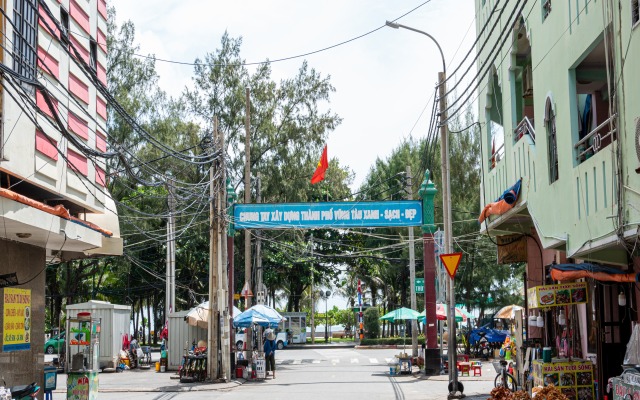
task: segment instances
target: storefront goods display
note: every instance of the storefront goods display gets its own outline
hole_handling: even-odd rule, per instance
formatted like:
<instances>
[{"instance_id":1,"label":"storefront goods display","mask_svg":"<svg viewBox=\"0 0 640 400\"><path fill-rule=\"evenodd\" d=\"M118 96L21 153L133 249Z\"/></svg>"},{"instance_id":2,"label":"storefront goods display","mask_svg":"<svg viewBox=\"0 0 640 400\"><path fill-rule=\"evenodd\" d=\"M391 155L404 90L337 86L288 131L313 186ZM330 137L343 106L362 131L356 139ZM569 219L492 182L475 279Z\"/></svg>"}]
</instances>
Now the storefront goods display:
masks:
<instances>
[{"instance_id":1,"label":"storefront goods display","mask_svg":"<svg viewBox=\"0 0 640 400\"><path fill-rule=\"evenodd\" d=\"M613 400L625 400L629 398L635 399L640 398L640 373L635 369L626 369L621 376L617 377L611 378L610 382L613 395Z\"/></svg>"},{"instance_id":2,"label":"storefront goods display","mask_svg":"<svg viewBox=\"0 0 640 400\"><path fill-rule=\"evenodd\" d=\"M577 282L564 284L537 286L528 289L528 305L530 309L579 304L587 303L588 292L586 282Z\"/></svg>"}]
</instances>

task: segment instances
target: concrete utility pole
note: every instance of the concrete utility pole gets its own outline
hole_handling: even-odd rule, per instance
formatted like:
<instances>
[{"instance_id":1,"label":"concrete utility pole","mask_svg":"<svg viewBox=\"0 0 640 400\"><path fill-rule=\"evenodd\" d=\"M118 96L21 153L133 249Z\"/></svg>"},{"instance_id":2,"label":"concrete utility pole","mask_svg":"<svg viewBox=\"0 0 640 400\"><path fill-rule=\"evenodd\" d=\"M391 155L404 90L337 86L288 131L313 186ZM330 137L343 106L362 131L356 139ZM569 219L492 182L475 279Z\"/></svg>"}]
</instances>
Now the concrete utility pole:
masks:
<instances>
[{"instance_id":1,"label":"concrete utility pole","mask_svg":"<svg viewBox=\"0 0 640 400\"><path fill-rule=\"evenodd\" d=\"M310 237L311 273L311 336L312 344L315 344L315 299L314 278L314 269L313 250L314 242L313 233Z\"/></svg>"},{"instance_id":2,"label":"concrete utility pole","mask_svg":"<svg viewBox=\"0 0 640 400\"><path fill-rule=\"evenodd\" d=\"M425 290L424 294L426 314L426 318L425 337L426 341L425 360L425 374L430 375L439 375L440 371L440 352L438 348L437 338L436 313L436 295L435 291L436 267L434 253L434 239L433 234L436 229L434 214L434 198L437 192L434 184L430 180L430 171L425 171L424 179L418 192L422 199L423 205L423 212L421 229L423 234L423 265Z\"/></svg>"},{"instance_id":3,"label":"concrete utility pole","mask_svg":"<svg viewBox=\"0 0 640 400\"><path fill-rule=\"evenodd\" d=\"M246 92L245 139L245 184L244 182L245 195L244 200L245 204L249 204L251 200L250 153L250 141L251 137L250 132L250 89L246 87ZM252 287L251 250L251 231L248 229L245 230L245 283L249 289ZM247 348L247 359L252 361L253 335L249 332L245 337L245 341ZM251 307L251 298L248 296L245 297L245 309Z\"/></svg>"},{"instance_id":4,"label":"concrete utility pole","mask_svg":"<svg viewBox=\"0 0 640 400\"><path fill-rule=\"evenodd\" d=\"M166 317L168 318L169 314L176 311L175 306L175 209L176 205L172 180L169 178L167 183L168 199L168 205L169 213L167 223L167 243L166 247L167 251L166 260L166 297L165 301L166 309Z\"/></svg>"},{"instance_id":5,"label":"concrete utility pole","mask_svg":"<svg viewBox=\"0 0 640 400\"><path fill-rule=\"evenodd\" d=\"M227 185L226 194L228 210L227 215L229 221L227 233L227 243L226 247L227 251L228 281L228 294L229 314L228 318L230 326L229 338L230 364L230 370L234 372L235 360L235 330L232 325L233 315L234 294L235 290L234 283L234 241L235 231L233 221L233 206L237 197L233 186L229 178L227 176L226 181ZM222 155L226 154L226 150Z\"/></svg>"},{"instance_id":6,"label":"concrete utility pole","mask_svg":"<svg viewBox=\"0 0 640 400\"><path fill-rule=\"evenodd\" d=\"M207 362L209 375L208 378L213 381L218 378L218 365L219 361L218 352L218 313L219 309L217 288L218 290L218 270L217 265L218 225L215 219L215 214L217 211L217 203L218 195L215 190L215 161L212 161L210 168L210 215L209 219L210 241L209 264L209 303L208 326L208 343ZM214 151L217 141L217 119L214 118L214 127L212 145L212 151Z\"/></svg>"},{"instance_id":7,"label":"concrete utility pole","mask_svg":"<svg viewBox=\"0 0 640 400\"><path fill-rule=\"evenodd\" d=\"M411 309L417 310L417 304L415 286L415 280L416 276L415 271L415 251L413 227L408 227L409 241L409 258L410 280L410 297ZM411 328L412 340L412 357L418 357L418 334L417 321L412 319L411 323L412 329ZM412 182L411 167L407 165L406 174L407 179L406 186L407 196L408 200L412 200Z\"/></svg>"},{"instance_id":8,"label":"concrete utility pole","mask_svg":"<svg viewBox=\"0 0 640 400\"><path fill-rule=\"evenodd\" d=\"M263 275L261 253L261 230L255 230L256 242L256 250L255 248L256 256L256 304L266 304L266 293L262 290L263 286ZM256 179L256 203L261 203L261 178L258 172Z\"/></svg>"},{"instance_id":9,"label":"concrete utility pole","mask_svg":"<svg viewBox=\"0 0 640 400\"><path fill-rule=\"evenodd\" d=\"M219 137L221 153L219 160L219 177L217 181L218 193L216 201L218 209L216 217L218 236L218 268L219 286L218 301L219 307L218 314L225 317L218 320L222 326L221 338L219 346L221 350L221 375L227 382L231 379L230 356L230 348L224 345L230 334L230 320L226 317L230 314L231 306L227 301L228 297L227 257L227 240L225 215L224 210L225 208L226 190L225 182L226 178L225 157L225 141L224 132L219 132ZM217 131L218 121L216 116L216 129Z\"/></svg>"}]
</instances>

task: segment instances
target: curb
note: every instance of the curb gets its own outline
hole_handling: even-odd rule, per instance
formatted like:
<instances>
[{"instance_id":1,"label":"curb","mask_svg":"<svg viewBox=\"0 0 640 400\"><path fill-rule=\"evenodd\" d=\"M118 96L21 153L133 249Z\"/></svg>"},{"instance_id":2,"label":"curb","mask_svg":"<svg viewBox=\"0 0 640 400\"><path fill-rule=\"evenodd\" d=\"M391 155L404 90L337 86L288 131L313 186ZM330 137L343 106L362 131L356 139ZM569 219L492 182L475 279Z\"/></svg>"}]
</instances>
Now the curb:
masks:
<instances>
[{"instance_id":1,"label":"curb","mask_svg":"<svg viewBox=\"0 0 640 400\"><path fill-rule=\"evenodd\" d=\"M150 388L138 387L114 388L99 388L98 393L130 393L153 392L189 392L210 391L227 390L241 385L247 381L244 379L236 379L228 382L220 383L210 383L204 382L197 384L193 384L193 386L170 386ZM57 389L52 392L55 393L66 393L66 389Z\"/></svg>"}]
</instances>

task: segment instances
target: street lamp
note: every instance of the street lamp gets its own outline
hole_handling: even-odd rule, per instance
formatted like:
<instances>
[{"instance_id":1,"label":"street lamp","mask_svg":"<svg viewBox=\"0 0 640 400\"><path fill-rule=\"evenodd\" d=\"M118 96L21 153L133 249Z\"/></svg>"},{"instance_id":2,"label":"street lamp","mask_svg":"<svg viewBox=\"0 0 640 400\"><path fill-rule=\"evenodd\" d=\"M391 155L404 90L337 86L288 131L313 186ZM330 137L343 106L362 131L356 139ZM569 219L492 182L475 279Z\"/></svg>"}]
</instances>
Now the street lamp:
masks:
<instances>
[{"instance_id":1,"label":"street lamp","mask_svg":"<svg viewBox=\"0 0 640 400\"><path fill-rule=\"evenodd\" d=\"M423 31L390 21L386 21L386 25L395 29L402 28L425 35L435 43L440 53L442 61L442 72L438 73L439 79L439 119L441 148L443 202L444 236L444 253L449 255L452 251L451 197L450 194L450 178L449 174L450 166L448 132L447 128L446 85L446 64L442 48L433 36ZM450 331L449 333L448 350L450 389L449 398L453 398L457 390L462 393L463 387L458 384L456 370L450 366L456 365L455 360L456 348L455 337L455 305L454 286L453 279L450 279L448 285L449 301L448 324ZM427 319L431 318L436 317L427 315Z\"/></svg>"},{"instance_id":2,"label":"street lamp","mask_svg":"<svg viewBox=\"0 0 640 400\"><path fill-rule=\"evenodd\" d=\"M331 292L328 290L324 291L320 291L320 296L325 299L325 342L328 342L329 338L328 329L328 307L327 302L328 304L328 299L331 295Z\"/></svg>"}]
</instances>

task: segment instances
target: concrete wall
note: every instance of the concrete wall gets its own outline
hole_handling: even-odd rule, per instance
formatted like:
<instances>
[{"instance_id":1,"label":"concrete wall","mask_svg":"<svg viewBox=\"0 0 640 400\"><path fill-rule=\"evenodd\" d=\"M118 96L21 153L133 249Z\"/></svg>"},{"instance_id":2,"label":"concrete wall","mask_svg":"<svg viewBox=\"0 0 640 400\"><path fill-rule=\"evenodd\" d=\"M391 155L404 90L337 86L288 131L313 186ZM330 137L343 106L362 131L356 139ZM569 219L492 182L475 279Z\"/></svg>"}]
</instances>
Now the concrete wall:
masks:
<instances>
[{"instance_id":1,"label":"concrete wall","mask_svg":"<svg viewBox=\"0 0 640 400\"><path fill-rule=\"evenodd\" d=\"M0 275L9 273L16 272L20 283L33 278L29 283L17 287L21 289L31 289L31 308L32 312L31 341L31 350L4 353L0 345L0 380L4 379L9 386L28 384L35 381L42 387L43 381L44 353L45 287L45 253L44 249L5 240L0 240ZM0 337L4 337L3 327L4 323L4 316L0 312ZM3 309L4 301L0 296L0 309ZM4 293L1 288L0 293Z\"/></svg>"}]
</instances>

